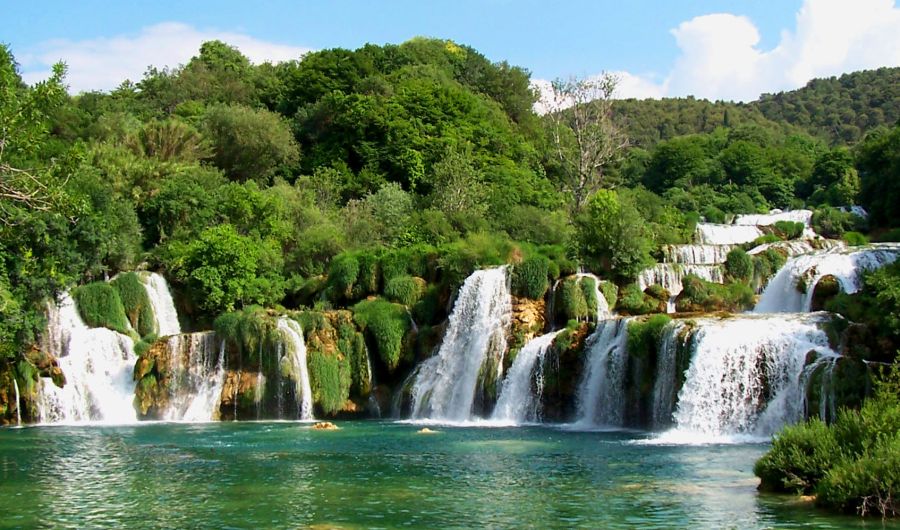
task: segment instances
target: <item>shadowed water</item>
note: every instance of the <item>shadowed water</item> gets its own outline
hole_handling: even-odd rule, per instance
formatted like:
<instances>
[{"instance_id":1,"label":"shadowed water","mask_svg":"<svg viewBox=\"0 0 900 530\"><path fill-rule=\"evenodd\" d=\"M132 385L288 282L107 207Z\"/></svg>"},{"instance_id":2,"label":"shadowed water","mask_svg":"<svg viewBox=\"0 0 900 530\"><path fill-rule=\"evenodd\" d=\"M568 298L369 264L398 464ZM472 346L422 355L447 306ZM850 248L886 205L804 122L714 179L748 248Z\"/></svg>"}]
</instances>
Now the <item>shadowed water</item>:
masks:
<instances>
[{"instance_id":1,"label":"shadowed water","mask_svg":"<svg viewBox=\"0 0 900 530\"><path fill-rule=\"evenodd\" d=\"M74 528L97 527L164 528L300 528L312 525L343 528L450 527L613 528L861 528L858 518L828 516L781 496L759 496L752 464L766 449L766 445L684 446L642 445L640 434L569 432L547 427L507 428L439 428L436 434L417 434L417 425L359 421L340 423L341 431L316 431L301 423L150 424L122 427L41 427L0 430L0 528L31 527Z\"/></svg>"}]
</instances>

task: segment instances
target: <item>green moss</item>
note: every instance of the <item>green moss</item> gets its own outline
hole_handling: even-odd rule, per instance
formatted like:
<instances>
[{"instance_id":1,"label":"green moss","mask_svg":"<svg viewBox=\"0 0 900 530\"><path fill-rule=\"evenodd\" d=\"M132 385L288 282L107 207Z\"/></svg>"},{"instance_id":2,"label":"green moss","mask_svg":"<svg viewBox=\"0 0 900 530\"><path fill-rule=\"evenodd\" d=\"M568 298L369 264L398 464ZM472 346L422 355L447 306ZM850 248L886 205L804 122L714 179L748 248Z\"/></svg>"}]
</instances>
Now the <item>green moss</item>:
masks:
<instances>
[{"instance_id":1,"label":"green moss","mask_svg":"<svg viewBox=\"0 0 900 530\"><path fill-rule=\"evenodd\" d=\"M610 310L614 309L617 303L618 293L618 287L614 283L607 281L600 281L600 289L610 309Z\"/></svg>"},{"instance_id":2,"label":"green moss","mask_svg":"<svg viewBox=\"0 0 900 530\"><path fill-rule=\"evenodd\" d=\"M543 298L549 286L548 276L549 272L550 260L544 256L539 255L525 260L521 263L516 265L512 268L511 281L513 294L517 296L536 300Z\"/></svg>"},{"instance_id":3,"label":"green moss","mask_svg":"<svg viewBox=\"0 0 900 530\"><path fill-rule=\"evenodd\" d=\"M584 276L580 278L579 284L588 309L588 315L593 316L597 315L598 306L599 302L597 294L597 284L595 278L588 276Z\"/></svg>"},{"instance_id":4,"label":"green moss","mask_svg":"<svg viewBox=\"0 0 900 530\"><path fill-rule=\"evenodd\" d=\"M700 312L725 311L738 312L751 308L754 303L754 293L752 288L744 282L736 282L724 285L706 281L694 275L687 275L683 280L683 290L677 301L678 311Z\"/></svg>"},{"instance_id":5,"label":"green moss","mask_svg":"<svg viewBox=\"0 0 900 530\"><path fill-rule=\"evenodd\" d=\"M78 287L73 290L73 296L82 319L89 327L104 327L128 335L128 323L122 301L116 289L106 282L95 282Z\"/></svg>"},{"instance_id":6,"label":"green moss","mask_svg":"<svg viewBox=\"0 0 900 530\"><path fill-rule=\"evenodd\" d=\"M354 319L361 329L368 333L374 341L378 350L379 357L390 372L394 371L400 362L404 337L410 328L409 316L404 306L381 299L361 301L353 307Z\"/></svg>"},{"instance_id":7,"label":"green moss","mask_svg":"<svg viewBox=\"0 0 900 530\"><path fill-rule=\"evenodd\" d=\"M848 231L843 234L842 239L850 246L860 246L867 245L869 242L867 237L861 233L854 231Z\"/></svg>"},{"instance_id":8,"label":"green moss","mask_svg":"<svg viewBox=\"0 0 900 530\"><path fill-rule=\"evenodd\" d=\"M250 306L242 310L221 314L214 322L213 327L219 337L236 347L243 360L257 367L261 361L260 356L262 350L273 350L282 338L277 330L277 317L268 313L265 309L258 306ZM275 362L274 356L264 356L263 362ZM267 370L273 371L278 367L270 366L263 366Z\"/></svg>"},{"instance_id":9,"label":"green moss","mask_svg":"<svg viewBox=\"0 0 900 530\"><path fill-rule=\"evenodd\" d=\"M354 255L345 253L337 256L330 263L328 274L328 288L335 300L351 299L353 295L353 288L358 278L360 266L358 260Z\"/></svg>"},{"instance_id":10,"label":"green moss","mask_svg":"<svg viewBox=\"0 0 900 530\"><path fill-rule=\"evenodd\" d=\"M424 279L407 276L396 276L388 281L385 286L384 293L386 297L393 301L409 307L414 305L424 295L426 286Z\"/></svg>"},{"instance_id":11,"label":"green moss","mask_svg":"<svg viewBox=\"0 0 900 530\"><path fill-rule=\"evenodd\" d=\"M338 349L344 357L349 360L352 384L351 393L361 397L367 397L371 390L371 380L369 370L369 360L364 338L349 321L338 325Z\"/></svg>"},{"instance_id":12,"label":"green moss","mask_svg":"<svg viewBox=\"0 0 900 530\"><path fill-rule=\"evenodd\" d=\"M369 252L360 252L356 254L356 258L358 265L358 272L352 295L354 299L359 299L378 293L380 273L378 256Z\"/></svg>"},{"instance_id":13,"label":"green moss","mask_svg":"<svg viewBox=\"0 0 900 530\"><path fill-rule=\"evenodd\" d=\"M565 320L576 319L587 319L590 315L588 304L580 285L577 277L570 277L563 280L556 291L556 309L558 313Z\"/></svg>"},{"instance_id":14,"label":"green moss","mask_svg":"<svg viewBox=\"0 0 900 530\"><path fill-rule=\"evenodd\" d=\"M616 306L617 310L630 315L641 315L656 312L659 308L659 301L643 292L637 284L628 284L620 291L618 300Z\"/></svg>"},{"instance_id":15,"label":"green moss","mask_svg":"<svg viewBox=\"0 0 900 530\"><path fill-rule=\"evenodd\" d=\"M736 248L727 253L725 265L725 270L727 275L734 280L747 281L751 279L754 271L754 266L752 258L742 249Z\"/></svg>"},{"instance_id":16,"label":"green moss","mask_svg":"<svg viewBox=\"0 0 900 530\"><path fill-rule=\"evenodd\" d=\"M349 391L352 383L350 364L346 358L328 355L322 352L313 350L308 352L308 365L310 377L310 383L314 402L319 405L325 415L333 415L342 409L349 396Z\"/></svg>"},{"instance_id":17,"label":"green moss","mask_svg":"<svg viewBox=\"0 0 900 530\"><path fill-rule=\"evenodd\" d=\"M137 273L130 272L120 274L109 283L117 291L122 302L125 313L131 325L142 337L156 332L155 325L155 320L151 303L145 287Z\"/></svg>"},{"instance_id":18,"label":"green moss","mask_svg":"<svg viewBox=\"0 0 900 530\"><path fill-rule=\"evenodd\" d=\"M663 314L659 314L648 317L646 320L635 320L629 321L627 328L627 346L629 356L632 356L643 359L654 359L658 350L660 340L663 328L671 321L671 318Z\"/></svg>"},{"instance_id":19,"label":"green moss","mask_svg":"<svg viewBox=\"0 0 900 530\"><path fill-rule=\"evenodd\" d=\"M777 232L783 239L788 240L799 238L802 234L806 224L800 222L784 221L777 221L774 225L774 227Z\"/></svg>"}]
</instances>

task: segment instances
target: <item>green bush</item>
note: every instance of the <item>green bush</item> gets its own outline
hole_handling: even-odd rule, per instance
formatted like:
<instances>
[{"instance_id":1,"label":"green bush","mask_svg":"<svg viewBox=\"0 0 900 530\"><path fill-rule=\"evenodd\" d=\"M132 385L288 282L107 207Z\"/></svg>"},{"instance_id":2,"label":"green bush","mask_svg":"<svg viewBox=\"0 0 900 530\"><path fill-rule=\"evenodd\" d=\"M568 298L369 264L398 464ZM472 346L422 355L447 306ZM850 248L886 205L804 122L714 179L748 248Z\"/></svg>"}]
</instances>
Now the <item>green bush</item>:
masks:
<instances>
[{"instance_id":1,"label":"green bush","mask_svg":"<svg viewBox=\"0 0 900 530\"><path fill-rule=\"evenodd\" d=\"M261 349L272 348L280 341L280 335L277 329L277 318L269 315L264 308L257 306L248 306L242 310L224 313L215 319L213 326L217 336L237 347L246 361L258 363Z\"/></svg>"},{"instance_id":2,"label":"green bush","mask_svg":"<svg viewBox=\"0 0 900 530\"><path fill-rule=\"evenodd\" d=\"M843 234L842 239L850 246L858 246L867 245L869 242L866 236L858 232L854 231L848 231Z\"/></svg>"},{"instance_id":3,"label":"green bush","mask_svg":"<svg viewBox=\"0 0 900 530\"><path fill-rule=\"evenodd\" d=\"M349 321L338 325L338 349L350 363L352 382L351 392L360 397L367 397L371 390L371 380L369 370L369 360L364 338Z\"/></svg>"},{"instance_id":4,"label":"green bush","mask_svg":"<svg viewBox=\"0 0 900 530\"><path fill-rule=\"evenodd\" d=\"M787 257L773 248L769 248L764 251L752 256L753 264L753 273L754 279L762 285L766 283L766 281L785 265Z\"/></svg>"},{"instance_id":5,"label":"green bush","mask_svg":"<svg viewBox=\"0 0 900 530\"><path fill-rule=\"evenodd\" d=\"M360 268L359 263L354 255L345 253L337 256L333 259L329 267L328 276L328 286L336 300L345 299L351 299L353 295L353 287L357 280Z\"/></svg>"},{"instance_id":6,"label":"green bush","mask_svg":"<svg viewBox=\"0 0 900 530\"><path fill-rule=\"evenodd\" d=\"M628 284L620 291L616 306L617 310L630 315L640 315L652 313L657 311L659 307L659 301L654 299L643 292L637 284Z\"/></svg>"},{"instance_id":7,"label":"green bush","mask_svg":"<svg viewBox=\"0 0 900 530\"><path fill-rule=\"evenodd\" d=\"M78 287L73 290L73 296L82 319L90 327L104 327L128 335L128 323L122 301L117 291L110 284L103 282L95 282Z\"/></svg>"},{"instance_id":8,"label":"green bush","mask_svg":"<svg viewBox=\"0 0 900 530\"><path fill-rule=\"evenodd\" d=\"M806 423L786 427L775 437L772 448L754 465L754 472L761 480L760 488L771 491L780 491L807 494L812 493L818 483L839 458L840 448L833 431L820 419L813 419Z\"/></svg>"},{"instance_id":9,"label":"green bush","mask_svg":"<svg viewBox=\"0 0 900 530\"><path fill-rule=\"evenodd\" d=\"M617 302L618 292L618 287L614 283L607 281L600 281L600 289L611 311L615 308Z\"/></svg>"},{"instance_id":10,"label":"green bush","mask_svg":"<svg viewBox=\"0 0 900 530\"><path fill-rule=\"evenodd\" d=\"M588 315L591 317L597 315L599 301L597 298L597 282L593 277L587 276L580 277L579 286L582 291L588 310Z\"/></svg>"},{"instance_id":11,"label":"green bush","mask_svg":"<svg viewBox=\"0 0 900 530\"><path fill-rule=\"evenodd\" d=\"M590 315L588 304L580 285L578 277L568 277L561 282L556 292L556 310L558 314L562 316L563 320L582 320L587 319Z\"/></svg>"},{"instance_id":12,"label":"green bush","mask_svg":"<svg viewBox=\"0 0 900 530\"><path fill-rule=\"evenodd\" d=\"M360 252L356 254L356 258L358 265L358 274L353 289L352 295L354 299L360 299L377 293L379 288L379 258L374 254L367 252Z\"/></svg>"},{"instance_id":13,"label":"green bush","mask_svg":"<svg viewBox=\"0 0 900 530\"><path fill-rule=\"evenodd\" d=\"M628 322L627 331L627 349L629 356L633 356L645 359L655 359L663 328L671 321L670 317L664 314L657 314L651 316L645 320L632 320Z\"/></svg>"},{"instance_id":14,"label":"green bush","mask_svg":"<svg viewBox=\"0 0 900 530\"><path fill-rule=\"evenodd\" d=\"M410 307L420 300L424 294L426 285L424 279L408 276L398 276L387 281L384 291L385 296L389 299L393 301L404 305Z\"/></svg>"},{"instance_id":15,"label":"green bush","mask_svg":"<svg viewBox=\"0 0 900 530\"><path fill-rule=\"evenodd\" d=\"M760 245L774 243L779 242L784 240L775 234L766 234L757 238L751 243L750 247L755 247Z\"/></svg>"},{"instance_id":16,"label":"green bush","mask_svg":"<svg viewBox=\"0 0 900 530\"><path fill-rule=\"evenodd\" d=\"M543 298L549 286L548 277L550 265L550 260L544 256L539 255L525 260L523 262L512 267L511 281L513 294L518 296L536 300Z\"/></svg>"},{"instance_id":17,"label":"green bush","mask_svg":"<svg viewBox=\"0 0 900 530\"><path fill-rule=\"evenodd\" d=\"M836 208L826 206L815 211L812 218L812 226L817 233L827 238L838 239L842 238L844 233L850 231L859 231L864 229L866 224L865 220L855 214L848 212L844 212Z\"/></svg>"},{"instance_id":18,"label":"green bush","mask_svg":"<svg viewBox=\"0 0 900 530\"><path fill-rule=\"evenodd\" d=\"M805 228L805 224L800 222L784 221L777 221L774 225L774 227L781 236L786 240L798 239L802 234Z\"/></svg>"},{"instance_id":19,"label":"green bush","mask_svg":"<svg viewBox=\"0 0 900 530\"><path fill-rule=\"evenodd\" d=\"M155 319L151 303L145 287L137 273L129 272L120 274L110 282L118 293L123 305L126 316L134 329L142 336L146 336L155 332Z\"/></svg>"},{"instance_id":20,"label":"green bush","mask_svg":"<svg viewBox=\"0 0 900 530\"><path fill-rule=\"evenodd\" d=\"M751 308L754 303L754 290L744 282L736 282L724 285L706 281L694 275L688 274L683 280L683 290L677 301L677 307L679 311L699 312L723 311L738 312Z\"/></svg>"},{"instance_id":21,"label":"green bush","mask_svg":"<svg viewBox=\"0 0 900 530\"><path fill-rule=\"evenodd\" d=\"M312 393L314 402L318 404L326 415L333 415L342 409L348 398L352 380L350 367L348 359L313 350L308 352L308 366Z\"/></svg>"},{"instance_id":22,"label":"green bush","mask_svg":"<svg viewBox=\"0 0 900 530\"><path fill-rule=\"evenodd\" d=\"M754 270L753 262L750 256L743 249L735 248L728 252L725 264L725 269L728 276L734 279L744 281L748 280L752 277Z\"/></svg>"},{"instance_id":23,"label":"green bush","mask_svg":"<svg viewBox=\"0 0 900 530\"><path fill-rule=\"evenodd\" d=\"M379 357L391 373L399 366L402 351L403 339L410 327L409 316L405 307L382 299L361 301L353 307L354 319L358 325L372 337L378 350Z\"/></svg>"}]
</instances>

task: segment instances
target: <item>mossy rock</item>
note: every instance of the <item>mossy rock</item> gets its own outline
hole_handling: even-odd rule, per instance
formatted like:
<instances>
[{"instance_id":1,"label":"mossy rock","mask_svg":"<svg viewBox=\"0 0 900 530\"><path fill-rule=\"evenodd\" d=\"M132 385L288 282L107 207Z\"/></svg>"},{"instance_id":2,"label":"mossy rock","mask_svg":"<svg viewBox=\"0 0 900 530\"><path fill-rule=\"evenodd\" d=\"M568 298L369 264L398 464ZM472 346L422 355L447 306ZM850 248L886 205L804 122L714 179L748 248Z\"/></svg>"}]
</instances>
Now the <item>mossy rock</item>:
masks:
<instances>
[{"instance_id":1,"label":"mossy rock","mask_svg":"<svg viewBox=\"0 0 900 530\"><path fill-rule=\"evenodd\" d=\"M838 279L832 275L826 275L820 279L813 289L811 308L812 311L819 311L824 310L827 303L836 296L842 292L842 288Z\"/></svg>"},{"instance_id":2,"label":"mossy rock","mask_svg":"<svg viewBox=\"0 0 900 530\"><path fill-rule=\"evenodd\" d=\"M89 327L104 327L125 334L129 333L129 326L122 301L117 290L106 282L95 282L75 288L72 292L77 308L82 319Z\"/></svg>"}]
</instances>

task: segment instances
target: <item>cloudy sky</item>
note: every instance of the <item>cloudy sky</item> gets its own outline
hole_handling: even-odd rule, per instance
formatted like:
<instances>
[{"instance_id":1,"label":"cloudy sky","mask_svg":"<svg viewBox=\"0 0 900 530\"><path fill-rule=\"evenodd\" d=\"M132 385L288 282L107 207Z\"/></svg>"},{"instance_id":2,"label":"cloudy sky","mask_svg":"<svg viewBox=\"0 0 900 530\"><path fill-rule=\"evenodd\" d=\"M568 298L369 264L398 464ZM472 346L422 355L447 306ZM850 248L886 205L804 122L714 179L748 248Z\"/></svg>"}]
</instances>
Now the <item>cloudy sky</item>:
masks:
<instances>
[{"instance_id":1,"label":"cloudy sky","mask_svg":"<svg viewBox=\"0 0 900 530\"><path fill-rule=\"evenodd\" d=\"M53 62L61 60L69 65L68 83L72 92L112 89L125 79L138 80L148 66L175 66L190 60L204 40L219 39L236 46L255 62L293 59L310 50L335 47L355 48L366 43L399 43L418 35L447 38L473 46L494 61L505 60L529 69L537 83L558 77L595 75L606 70L620 75L619 97L695 96L699 98L749 101L764 93L798 88L812 78L883 66L900 66L900 10L893 0L594 0L547 2L536 0L408 0L260 1L256 2L217 0L177 1L70 1L12 2L5 6L0 41L10 45L26 81L33 82L45 76Z\"/></svg>"}]
</instances>

